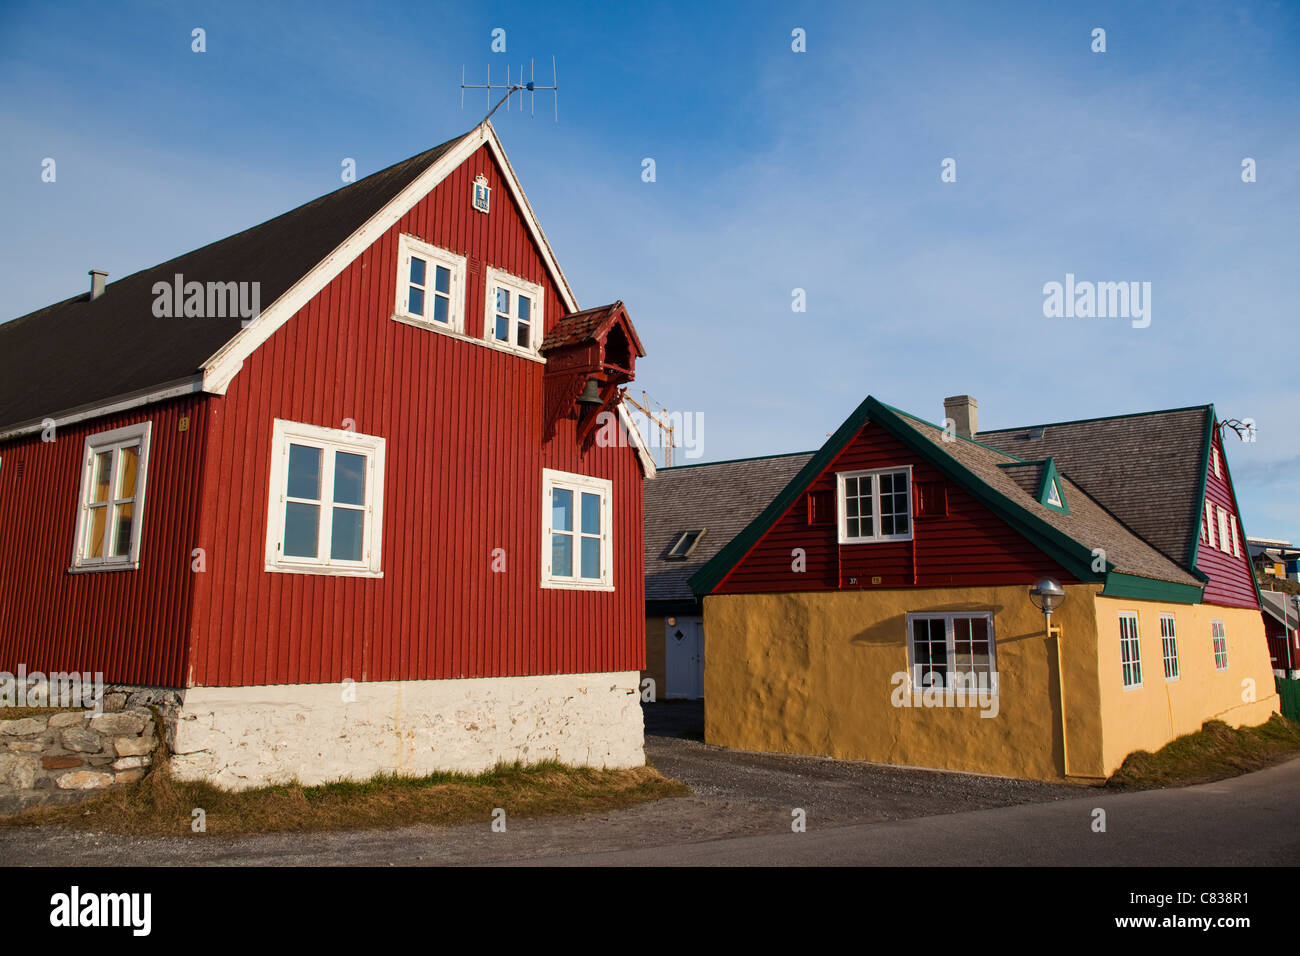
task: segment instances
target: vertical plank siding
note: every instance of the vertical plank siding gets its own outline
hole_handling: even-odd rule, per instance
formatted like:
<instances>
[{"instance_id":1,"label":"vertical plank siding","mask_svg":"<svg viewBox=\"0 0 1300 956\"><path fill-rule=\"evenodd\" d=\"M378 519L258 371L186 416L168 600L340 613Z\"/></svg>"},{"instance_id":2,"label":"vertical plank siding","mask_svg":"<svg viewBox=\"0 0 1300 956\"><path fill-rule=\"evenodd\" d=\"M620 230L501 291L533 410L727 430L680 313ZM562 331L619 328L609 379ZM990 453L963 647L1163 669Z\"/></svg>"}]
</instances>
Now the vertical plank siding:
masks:
<instances>
[{"instance_id":1,"label":"vertical plank siding","mask_svg":"<svg viewBox=\"0 0 1300 956\"><path fill-rule=\"evenodd\" d=\"M1077 579L983 505L883 429L870 422L809 487L808 492L837 494L836 473L912 465L913 505L917 482L942 482L946 487L948 510L947 516L913 518L913 540L840 545L837 524L809 526L806 495L801 495L712 592L722 594L831 590L842 588L957 587L1027 583L1040 576L1051 576L1066 584ZM792 552L796 547L805 550L806 571L794 571Z\"/></svg>"},{"instance_id":2,"label":"vertical plank siding","mask_svg":"<svg viewBox=\"0 0 1300 956\"><path fill-rule=\"evenodd\" d=\"M225 396L212 399L203 504L210 567L194 597L192 684L214 686L502 676L641 669L644 657L641 473L634 448L577 448L574 421L562 421L552 442L542 443L542 363L394 321L398 236L404 232L467 257L466 331L483 335L486 268L491 265L544 287L544 332L552 327L564 308L487 149L479 150L389 230L248 359ZM264 571L272 423L277 418L340 429L350 418L356 431L387 440L381 579ZM614 592L541 589L543 467L611 479ZM481 172L492 187L492 212L485 216L470 209L471 185ZM495 548L505 550L506 572L491 572Z\"/></svg>"},{"instance_id":3,"label":"vertical plank siding","mask_svg":"<svg viewBox=\"0 0 1300 956\"><path fill-rule=\"evenodd\" d=\"M1212 547L1206 538L1202 537L1197 549L1196 568L1210 577L1203 594L1205 603L1234 607L1255 609L1259 607L1244 529L1236 504L1230 481L1220 433L1216 426L1212 438L1212 447L1220 456L1222 475L1216 476L1213 466L1213 452L1208 468L1206 498L1213 507L1215 543ZM1220 506L1237 521L1237 546L1241 555L1220 551L1217 521L1217 510Z\"/></svg>"},{"instance_id":4,"label":"vertical plank siding","mask_svg":"<svg viewBox=\"0 0 1300 956\"><path fill-rule=\"evenodd\" d=\"M206 433L203 396L192 396L59 428L52 442L42 442L40 433L0 444L0 669L13 673L22 664L30 671L102 671L107 682L181 687L185 668L186 635L196 575L191 569L191 550L198 545L197 506ZM151 420L139 569L71 573L80 504L84 443L87 436ZM188 429L179 431L183 417L189 417Z\"/></svg>"}]
</instances>

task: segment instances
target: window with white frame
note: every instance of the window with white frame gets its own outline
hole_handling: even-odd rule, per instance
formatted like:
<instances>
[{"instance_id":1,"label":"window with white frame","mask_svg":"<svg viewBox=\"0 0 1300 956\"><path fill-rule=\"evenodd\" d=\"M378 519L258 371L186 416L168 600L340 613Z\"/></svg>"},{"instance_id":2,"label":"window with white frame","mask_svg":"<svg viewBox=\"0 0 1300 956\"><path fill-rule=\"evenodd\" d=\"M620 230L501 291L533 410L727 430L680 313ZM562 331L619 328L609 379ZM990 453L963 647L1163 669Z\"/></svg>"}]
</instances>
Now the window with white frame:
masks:
<instances>
[{"instance_id":1,"label":"window with white frame","mask_svg":"<svg viewBox=\"0 0 1300 956\"><path fill-rule=\"evenodd\" d=\"M151 431L151 422L138 424L87 436L84 447L80 507L73 563L75 570L109 570L137 567L139 560Z\"/></svg>"},{"instance_id":2,"label":"window with white frame","mask_svg":"<svg viewBox=\"0 0 1300 956\"><path fill-rule=\"evenodd\" d=\"M1213 469L1216 477L1222 477L1221 465L1220 460L1220 455L1217 447L1212 448Z\"/></svg>"},{"instance_id":3,"label":"window with white frame","mask_svg":"<svg viewBox=\"0 0 1300 956\"><path fill-rule=\"evenodd\" d=\"M1166 681L1173 681L1179 678L1179 669L1176 636L1175 617L1171 614L1161 614L1160 618L1164 674Z\"/></svg>"},{"instance_id":4,"label":"window with white frame","mask_svg":"<svg viewBox=\"0 0 1300 956\"><path fill-rule=\"evenodd\" d=\"M544 468L543 473L543 518L542 587L612 590L611 519L612 481Z\"/></svg>"},{"instance_id":5,"label":"window with white frame","mask_svg":"<svg viewBox=\"0 0 1300 956\"><path fill-rule=\"evenodd\" d=\"M1205 503L1205 517L1204 521L1205 525L1207 542L1212 547L1216 547L1215 538L1213 512L1213 504L1207 499Z\"/></svg>"},{"instance_id":6,"label":"window with white frame","mask_svg":"<svg viewBox=\"0 0 1300 956\"><path fill-rule=\"evenodd\" d=\"M1228 654L1226 640L1226 632L1224 622L1216 619L1212 621L1212 640L1216 671L1225 671L1228 667Z\"/></svg>"},{"instance_id":7,"label":"window with white frame","mask_svg":"<svg viewBox=\"0 0 1300 956\"><path fill-rule=\"evenodd\" d=\"M1138 618L1135 612L1119 612L1119 622L1123 687L1128 690L1142 686L1142 677Z\"/></svg>"},{"instance_id":8,"label":"window with white frame","mask_svg":"<svg viewBox=\"0 0 1300 956\"><path fill-rule=\"evenodd\" d=\"M530 354L536 354L543 328L543 292L542 287L489 266L486 270L486 300L485 339L491 344Z\"/></svg>"},{"instance_id":9,"label":"window with white frame","mask_svg":"<svg viewBox=\"0 0 1300 956\"><path fill-rule=\"evenodd\" d=\"M466 263L464 257L403 234L399 239L396 315L403 320L439 329L463 333Z\"/></svg>"},{"instance_id":10,"label":"window with white frame","mask_svg":"<svg viewBox=\"0 0 1300 956\"><path fill-rule=\"evenodd\" d=\"M1240 553L1237 520L1235 515L1229 515L1229 528L1231 545L1231 549L1234 556L1240 557Z\"/></svg>"},{"instance_id":11,"label":"window with white frame","mask_svg":"<svg viewBox=\"0 0 1300 956\"><path fill-rule=\"evenodd\" d=\"M266 571L382 577L381 558L385 442L384 438L276 419L273 428L266 558Z\"/></svg>"},{"instance_id":12,"label":"window with white frame","mask_svg":"<svg viewBox=\"0 0 1300 956\"><path fill-rule=\"evenodd\" d=\"M901 468L837 473L839 513L839 543L858 543L897 540L908 540L912 537L910 480L911 468Z\"/></svg>"},{"instance_id":13,"label":"window with white frame","mask_svg":"<svg viewBox=\"0 0 1300 956\"><path fill-rule=\"evenodd\" d=\"M1230 535L1228 517L1227 511L1221 507L1216 506L1218 539L1218 548L1225 553L1231 553L1232 547L1230 539Z\"/></svg>"},{"instance_id":14,"label":"window with white frame","mask_svg":"<svg viewBox=\"0 0 1300 956\"><path fill-rule=\"evenodd\" d=\"M963 612L952 614L936 614L918 613L908 615L908 635L909 665L913 687L922 691L929 688L983 690L997 693L993 616L991 612Z\"/></svg>"}]
</instances>

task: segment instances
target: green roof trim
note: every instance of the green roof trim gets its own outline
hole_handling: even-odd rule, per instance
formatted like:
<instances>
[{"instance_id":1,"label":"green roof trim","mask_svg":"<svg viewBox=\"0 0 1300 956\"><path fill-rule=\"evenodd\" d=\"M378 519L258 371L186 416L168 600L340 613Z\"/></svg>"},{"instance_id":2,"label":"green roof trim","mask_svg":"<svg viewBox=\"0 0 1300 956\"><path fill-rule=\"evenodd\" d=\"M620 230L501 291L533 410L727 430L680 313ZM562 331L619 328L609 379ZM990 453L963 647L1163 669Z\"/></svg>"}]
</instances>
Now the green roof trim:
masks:
<instances>
[{"instance_id":1,"label":"green roof trim","mask_svg":"<svg viewBox=\"0 0 1300 956\"><path fill-rule=\"evenodd\" d=\"M1147 578L1111 570L1106 576L1104 589L1100 592L1102 596L1185 604L1196 604L1202 602L1204 588L1196 586Z\"/></svg>"},{"instance_id":2,"label":"green roof trim","mask_svg":"<svg viewBox=\"0 0 1300 956\"><path fill-rule=\"evenodd\" d=\"M1214 406L1210 405L1208 410L1196 499L1198 503L1198 515L1192 524L1192 537L1189 562L1195 569L1199 550L1200 530L1205 519L1205 506L1215 421L1217 417Z\"/></svg>"},{"instance_id":3,"label":"green roof trim","mask_svg":"<svg viewBox=\"0 0 1300 956\"><path fill-rule=\"evenodd\" d=\"M1104 574L1092 570L1092 551L994 489L954 458L938 448L904 419L910 417L868 396L854 411L790 482L750 524L692 576L688 583L694 593L702 596L711 592L744 557L819 475L826 469L868 422L873 421L1009 523L1041 550L1081 581L1103 580ZM1115 566L1108 560L1106 572Z\"/></svg>"},{"instance_id":4,"label":"green roof trim","mask_svg":"<svg viewBox=\"0 0 1300 956\"><path fill-rule=\"evenodd\" d=\"M1064 492L1064 487L1053 457L1048 457L1044 462L1037 496L1039 503L1051 509L1068 515L1069 509ZM1055 501L1051 499L1055 491Z\"/></svg>"}]
</instances>

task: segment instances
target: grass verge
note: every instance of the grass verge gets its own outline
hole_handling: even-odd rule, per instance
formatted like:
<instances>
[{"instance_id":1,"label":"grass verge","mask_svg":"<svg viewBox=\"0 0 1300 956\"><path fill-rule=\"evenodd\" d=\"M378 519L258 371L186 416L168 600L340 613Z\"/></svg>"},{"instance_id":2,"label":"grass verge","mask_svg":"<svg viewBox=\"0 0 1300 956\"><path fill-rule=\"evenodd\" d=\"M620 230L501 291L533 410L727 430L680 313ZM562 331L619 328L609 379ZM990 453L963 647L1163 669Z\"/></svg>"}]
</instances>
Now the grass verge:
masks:
<instances>
[{"instance_id":1,"label":"grass verge","mask_svg":"<svg viewBox=\"0 0 1300 956\"><path fill-rule=\"evenodd\" d=\"M1130 754L1107 783L1107 787L1129 789L1183 786L1212 781L1264 768L1300 751L1300 725L1276 714L1267 722L1255 727L1231 728L1221 721L1207 721L1198 732L1178 737L1156 752L1140 751Z\"/></svg>"},{"instance_id":2,"label":"grass verge","mask_svg":"<svg viewBox=\"0 0 1300 956\"><path fill-rule=\"evenodd\" d=\"M383 776L362 782L341 782L317 786L290 784L232 792L206 783L178 781L168 772L165 749L160 745L154 752L154 769L137 783L72 806L34 808L14 816L0 818L0 827L51 825L143 836L189 836L195 809L204 810L207 834L228 836L270 832L301 832L403 827L419 824L448 825L490 822L494 808L503 808L509 818L610 811L651 800L689 795L689 787L661 775L651 766L620 770L569 767L555 762L503 765L478 775L439 773L420 778Z\"/></svg>"}]
</instances>

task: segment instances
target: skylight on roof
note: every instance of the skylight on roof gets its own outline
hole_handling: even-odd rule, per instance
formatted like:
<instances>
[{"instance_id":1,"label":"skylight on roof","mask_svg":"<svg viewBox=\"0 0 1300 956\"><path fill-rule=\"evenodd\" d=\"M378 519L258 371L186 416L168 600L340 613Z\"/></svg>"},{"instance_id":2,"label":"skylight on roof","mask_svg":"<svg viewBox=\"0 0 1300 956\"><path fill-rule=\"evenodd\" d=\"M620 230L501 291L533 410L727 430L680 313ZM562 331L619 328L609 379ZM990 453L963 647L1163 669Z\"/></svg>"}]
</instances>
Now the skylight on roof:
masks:
<instances>
[{"instance_id":1,"label":"skylight on roof","mask_svg":"<svg viewBox=\"0 0 1300 956\"><path fill-rule=\"evenodd\" d=\"M692 552L698 544L706 529L689 530L680 532L671 545L666 556L667 560L685 560Z\"/></svg>"}]
</instances>

